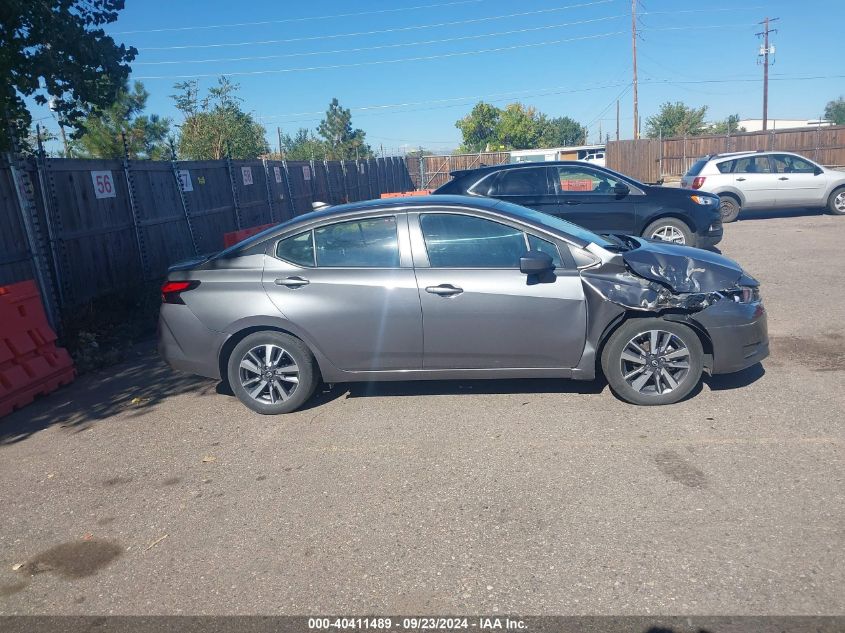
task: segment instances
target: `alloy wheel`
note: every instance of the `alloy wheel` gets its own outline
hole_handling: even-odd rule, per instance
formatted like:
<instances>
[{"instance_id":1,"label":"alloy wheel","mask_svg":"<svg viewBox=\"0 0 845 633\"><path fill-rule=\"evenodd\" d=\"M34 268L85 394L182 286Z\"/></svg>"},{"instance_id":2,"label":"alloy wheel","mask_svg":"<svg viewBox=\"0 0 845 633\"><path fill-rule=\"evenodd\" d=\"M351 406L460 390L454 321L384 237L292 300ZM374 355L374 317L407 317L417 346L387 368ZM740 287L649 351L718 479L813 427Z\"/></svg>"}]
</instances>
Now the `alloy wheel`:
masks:
<instances>
[{"instance_id":1,"label":"alloy wheel","mask_svg":"<svg viewBox=\"0 0 845 633\"><path fill-rule=\"evenodd\" d=\"M683 232L676 227L671 225L664 225L659 227L652 232L651 238L678 244L685 244L686 242Z\"/></svg>"},{"instance_id":2,"label":"alloy wheel","mask_svg":"<svg viewBox=\"0 0 845 633\"><path fill-rule=\"evenodd\" d=\"M690 370L690 351L684 342L675 334L661 330L651 330L638 334L630 339L623 349L620 362L623 378L634 390L643 395L660 395L668 393L675 389L683 382Z\"/></svg>"},{"instance_id":3,"label":"alloy wheel","mask_svg":"<svg viewBox=\"0 0 845 633\"><path fill-rule=\"evenodd\" d=\"M270 344L262 344L251 349L242 357L239 367L239 376L241 384L248 395L256 401L271 404L287 400L292 396L299 384L299 368L290 353L278 345Z\"/></svg>"},{"instance_id":4,"label":"alloy wheel","mask_svg":"<svg viewBox=\"0 0 845 633\"><path fill-rule=\"evenodd\" d=\"M840 212L845 213L845 191L843 191L834 197L834 205L836 209Z\"/></svg>"}]
</instances>

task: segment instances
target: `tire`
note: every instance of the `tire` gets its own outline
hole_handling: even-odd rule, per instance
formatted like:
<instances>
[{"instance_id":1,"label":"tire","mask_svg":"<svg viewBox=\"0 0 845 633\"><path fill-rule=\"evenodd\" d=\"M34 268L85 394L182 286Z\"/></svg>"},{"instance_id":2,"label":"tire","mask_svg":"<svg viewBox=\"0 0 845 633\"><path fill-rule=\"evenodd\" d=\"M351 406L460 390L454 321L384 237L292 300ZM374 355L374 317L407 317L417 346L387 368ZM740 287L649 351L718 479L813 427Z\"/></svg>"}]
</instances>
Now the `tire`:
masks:
<instances>
[{"instance_id":1,"label":"tire","mask_svg":"<svg viewBox=\"0 0 845 633\"><path fill-rule=\"evenodd\" d=\"M648 239L656 239L688 246L695 246L696 244L694 236L688 225L682 221L671 217L666 217L655 221L648 225L643 232L642 236Z\"/></svg>"},{"instance_id":2,"label":"tire","mask_svg":"<svg viewBox=\"0 0 845 633\"><path fill-rule=\"evenodd\" d=\"M292 412L301 406L311 397L318 383L318 372L316 362L308 347L298 338L276 331L263 331L250 334L237 344L229 357L227 374L232 391L245 406L260 414L271 415ZM266 363L268 349L271 355L271 363Z\"/></svg>"},{"instance_id":3,"label":"tire","mask_svg":"<svg viewBox=\"0 0 845 633\"><path fill-rule=\"evenodd\" d=\"M728 195L720 196L720 205L721 219L722 223L730 223L736 221L741 211L741 206L739 201L734 196Z\"/></svg>"},{"instance_id":4,"label":"tire","mask_svg":"<svg viewBox=\"0 0 845 633\"><path fill-rule=\"evenodd\" d=\"M612 334L604 347L601 358L602 370L614 394L624 401L639 405L662 405L675 403L686 397L699 383L703 367L703 349L697 334L685 325L657 318L629 319ZM666 349L653 358L650 351L653 338L652 332L657 332L657 350ZM660 369L656 382L652 362L657 362ZM631 344L637 344L642 354ZM641 367L645 370L634 373Z\"/></svg>"},{"instance_id":5,"label":"tire","mask_svg":"<svg viewBox=\"0 0 845 633\"><path fill-rule=\"evenodd\" d=\"M845 187L840 187L832 192L828 200L827 209L830 214L835 215L845 215Z\"/></svg>"}]
</instances>

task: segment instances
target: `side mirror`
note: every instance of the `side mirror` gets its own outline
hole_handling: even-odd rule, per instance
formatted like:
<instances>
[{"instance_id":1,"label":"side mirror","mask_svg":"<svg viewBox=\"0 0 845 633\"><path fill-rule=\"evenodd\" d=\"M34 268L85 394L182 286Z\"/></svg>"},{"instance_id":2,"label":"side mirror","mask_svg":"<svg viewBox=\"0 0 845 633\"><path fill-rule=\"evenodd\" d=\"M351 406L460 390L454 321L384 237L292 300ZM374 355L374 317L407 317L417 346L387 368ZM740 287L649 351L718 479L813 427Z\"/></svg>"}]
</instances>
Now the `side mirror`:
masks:
<instances>
[{"instance_id":1,"label":"side mirror","mask_svg":"<svg viewBox=\"0 0 845 633\"><path fill-rule=\"evenodd\" d=\"M627 196L630 192L629 186L624 183L619 182L615 185L613 189L614 194L619 197Z\"/></svg>"},{"instance_id":2,"label":"side mirror","mask_svg":"<svg viewBox=\"0 0 845 633\"><path fill-rule=\"evenodd\" d=\"M817 166L816 166L814 170L814 175L819 176L817 175L821 175L825 172L824 171L821 167Z\"/></svg>"},{"instance_id":3,"label":"side mirror","mask_svg":"<svg viewBox=\"0 0 845 633\"><path fill-rule=\"evenodd\" d=\"M554 270L553 258L548 254L538 251L528 251L520 257L520 269L521 273L529 275L534 274L540 274Z\"/></svg>"}]
</instances>

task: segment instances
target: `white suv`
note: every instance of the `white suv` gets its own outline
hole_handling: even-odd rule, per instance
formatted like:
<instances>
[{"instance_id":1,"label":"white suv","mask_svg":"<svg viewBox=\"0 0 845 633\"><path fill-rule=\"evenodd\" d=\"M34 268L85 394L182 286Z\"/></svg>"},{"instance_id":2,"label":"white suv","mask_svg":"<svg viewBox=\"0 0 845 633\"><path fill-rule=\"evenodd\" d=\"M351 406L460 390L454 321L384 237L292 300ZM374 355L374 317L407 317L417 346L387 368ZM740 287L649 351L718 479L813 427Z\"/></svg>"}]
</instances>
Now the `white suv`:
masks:
<instances>
[{"instance_id":1,"label":"white suv","mask_svg":"<svg viewBox=\"0 0 845 633\"><path fill-rule=\"evenodd\" d=\"M825 168L797 154L782 152L764 152L760 151L712 155L699 159L682 178L681 186L685 188L698 189L718 195L721 200L722 223L735 221L742 209L764 209L826 207L832 215L845 215L845 172Z\"/></svg>"}]
</instances>

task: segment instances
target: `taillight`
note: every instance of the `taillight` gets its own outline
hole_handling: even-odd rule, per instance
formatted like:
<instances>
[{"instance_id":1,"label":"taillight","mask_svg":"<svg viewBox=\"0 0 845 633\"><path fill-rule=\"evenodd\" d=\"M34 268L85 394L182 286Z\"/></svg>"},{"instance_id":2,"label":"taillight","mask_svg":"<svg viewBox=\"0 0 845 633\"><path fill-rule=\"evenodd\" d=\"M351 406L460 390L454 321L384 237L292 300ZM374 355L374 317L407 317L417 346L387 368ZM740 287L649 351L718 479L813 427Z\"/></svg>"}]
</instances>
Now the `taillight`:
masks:
<instances>
[{"instance_id":1,"label":"taillight","mask_svg":"<svg viewBox=\"0 0 845 633\"><path fill-rule=\"evenodd\" d=\"M703 185L705 181L705 177L698 176L693 179L692 185L692 189L700 189Z\"/></svg>"},{"instance_id":2,"label":"taillight","mask_svg":"<svg viewBox=\"0 0 845 633\"><path fill-rule=\"evenodd\" d=\"M167 281L162 285L161 292L162 302L170 304L184 304L181 293L195 288L201 283L197 280L189 281Z\"/></svg>"}]
</instances>

